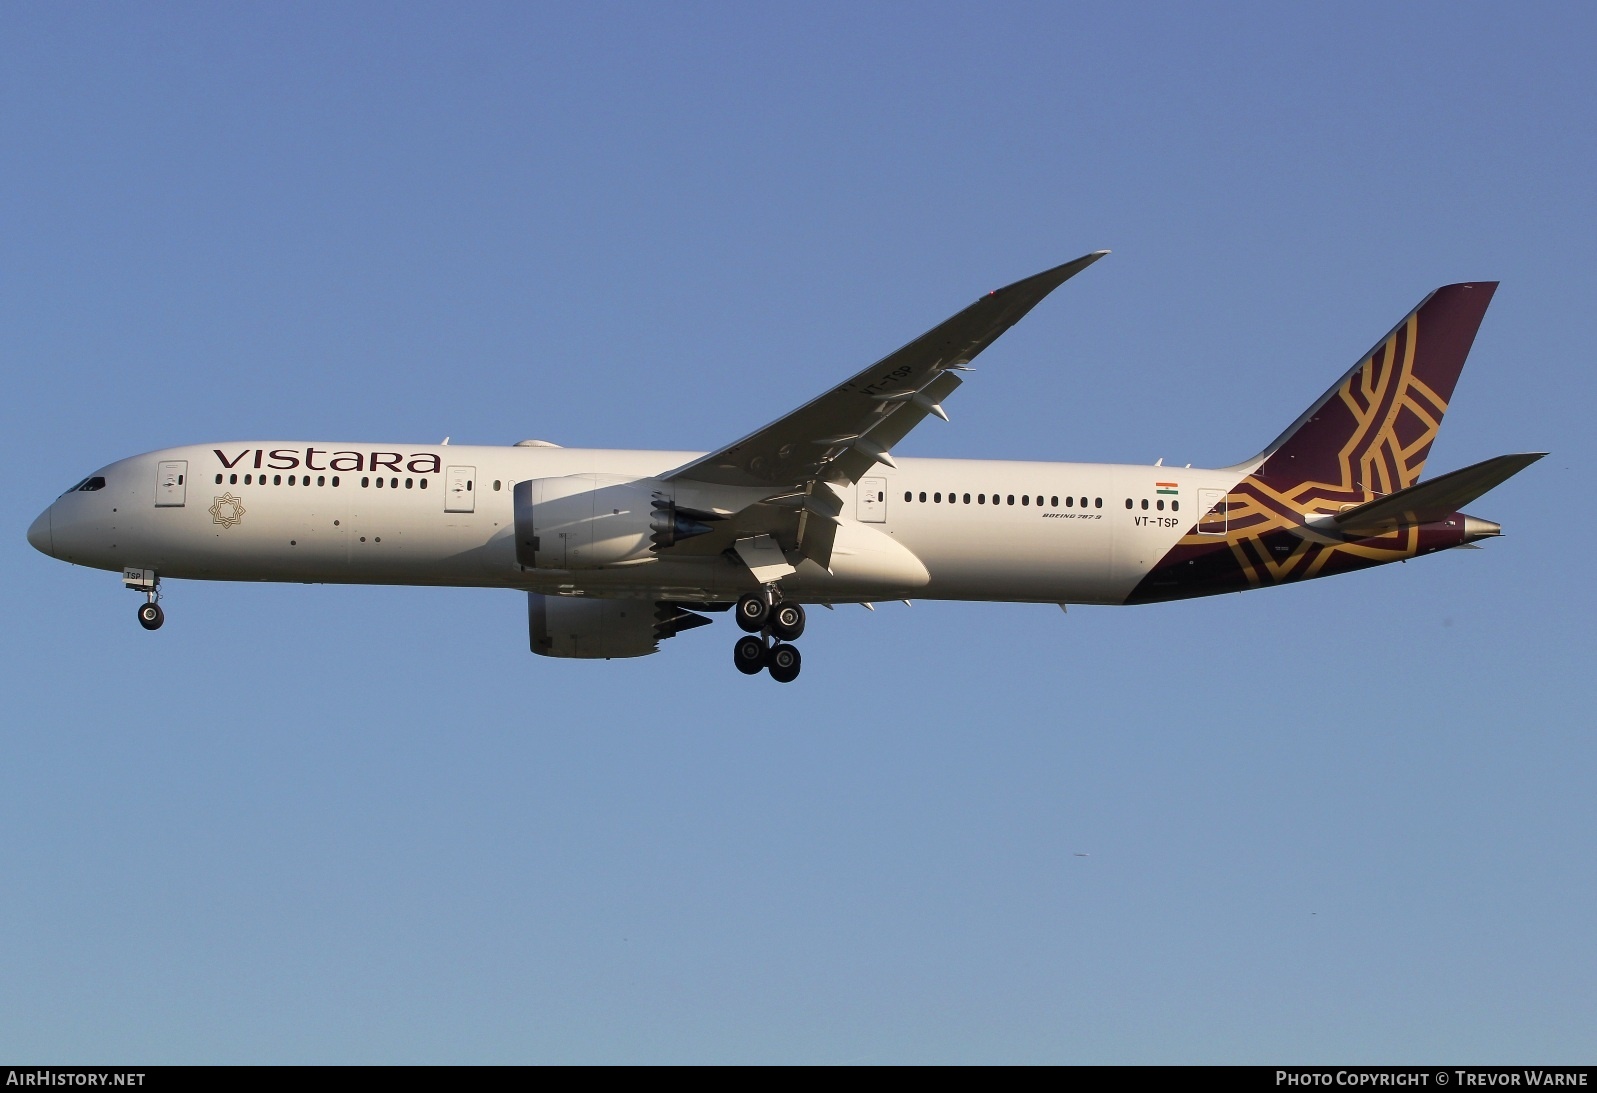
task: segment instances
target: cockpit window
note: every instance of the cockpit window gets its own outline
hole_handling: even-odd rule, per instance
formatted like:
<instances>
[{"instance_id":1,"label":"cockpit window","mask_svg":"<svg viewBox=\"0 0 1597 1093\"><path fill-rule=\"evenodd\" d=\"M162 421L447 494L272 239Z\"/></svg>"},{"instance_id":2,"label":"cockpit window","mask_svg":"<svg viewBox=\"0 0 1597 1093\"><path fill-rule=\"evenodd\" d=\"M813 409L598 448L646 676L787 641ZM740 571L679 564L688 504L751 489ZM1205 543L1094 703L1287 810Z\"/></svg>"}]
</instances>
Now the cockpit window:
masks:
<instances>
[{"instance_id":1,"label":"cockpit window","mask_svg":"<svg viewBox=\"0 0 1597 1093\"><path fill-rule=\"evenodd\" d=\"M106 482L103 476L91 476L80 481L65 491L61 496L75 492L93 492L105 488Z\"/></svg>"}]
</instances>

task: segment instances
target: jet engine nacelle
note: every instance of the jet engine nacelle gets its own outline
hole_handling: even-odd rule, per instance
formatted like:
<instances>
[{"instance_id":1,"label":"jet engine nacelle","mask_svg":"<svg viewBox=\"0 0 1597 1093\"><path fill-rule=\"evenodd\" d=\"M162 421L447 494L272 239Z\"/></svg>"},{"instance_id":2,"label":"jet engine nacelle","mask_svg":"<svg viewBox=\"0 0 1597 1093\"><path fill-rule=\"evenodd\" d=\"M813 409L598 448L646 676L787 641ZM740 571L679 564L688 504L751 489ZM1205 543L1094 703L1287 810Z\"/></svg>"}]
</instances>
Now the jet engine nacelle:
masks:
<instances>
[{"instance_id":1,"label":"jet engine nacelle","mask_svg":"<svg viewBox=\"0 0 1597 1093\"><path fill-rule=\"evenodd\" d=\"M552 596L529 592L528 597L529 638L531 651L542 656L581 659L605 659L643 656L657 651L658 643L688 629L709 624L710 620L678 604L636 599L610 599Z\"/></svg>"},{"instance_id":2,"label":"jet engine nacelle","mask_svg":"<svg viewBox=\"0 0 1597 1093\"><path fill-rule=\"evenodd\" d=\"M528 593L530 648L536 654L558 658L601 659L637 657L654 653L659 645L653 603L642 600L619 600L550 596Z\"/></svg>"},{"instance_id":3,"label":"jet engine nacelle","mask_svg":"<svg viewBox=\"0 0 1597 1093\"><path fill-rule=\"evenodd\" d=\"M527 568L554 569L586 569L648 561L656 550L710 530L708 525L676 509L670 484L656 480L597 474L583 474L518 482L513 492L517 563Z\"/></svg>"}]
</instances>

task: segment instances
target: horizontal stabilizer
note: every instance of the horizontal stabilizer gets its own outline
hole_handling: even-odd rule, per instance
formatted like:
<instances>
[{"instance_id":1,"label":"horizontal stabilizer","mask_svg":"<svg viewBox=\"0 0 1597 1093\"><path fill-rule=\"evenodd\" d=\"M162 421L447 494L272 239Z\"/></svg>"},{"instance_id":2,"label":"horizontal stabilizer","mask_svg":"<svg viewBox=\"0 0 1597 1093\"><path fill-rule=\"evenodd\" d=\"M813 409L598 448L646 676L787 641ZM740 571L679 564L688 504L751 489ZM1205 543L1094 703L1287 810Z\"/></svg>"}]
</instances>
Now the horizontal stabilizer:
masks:
<instances>
[{"instance_id":1,"label":"horizontal stabilizer","mask_svg":"<svg viewBox=\"0 0 1597 1093\"><path fill-rule=\"evenodd\" d=\"M1333 530L1349 540L1386 534L1398 528L1431 523L1445 519L1542 457L1547 453L1526 453L1499 456L1412 486L1312 523L1318 531Z\"/></svg>"}]
</instances>

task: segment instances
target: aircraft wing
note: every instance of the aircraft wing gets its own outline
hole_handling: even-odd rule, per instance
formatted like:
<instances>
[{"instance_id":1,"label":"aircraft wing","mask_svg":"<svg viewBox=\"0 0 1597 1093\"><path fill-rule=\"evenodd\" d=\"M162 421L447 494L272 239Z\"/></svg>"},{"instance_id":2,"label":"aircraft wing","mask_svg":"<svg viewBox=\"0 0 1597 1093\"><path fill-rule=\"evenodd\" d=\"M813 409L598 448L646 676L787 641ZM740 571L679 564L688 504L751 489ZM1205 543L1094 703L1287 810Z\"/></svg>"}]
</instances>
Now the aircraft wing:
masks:
<instances>
[{"instance_id":1,"label":"aircraft wing","mask_svg":"<svg viewBox=\"0 0 1597 1093\"><path fill-rule=\"evenodd\" d=\"M665 475L664 479L685 484L759 488L796 497L813 494L820 483L854 484L878 461L892 466L889 450L930 413L947 419L939 404L962 382L957 373L1059 285L1109 252L1098 251L996 290L838 386L775 421L733 443Z\"/></svg>"}]
</instances>

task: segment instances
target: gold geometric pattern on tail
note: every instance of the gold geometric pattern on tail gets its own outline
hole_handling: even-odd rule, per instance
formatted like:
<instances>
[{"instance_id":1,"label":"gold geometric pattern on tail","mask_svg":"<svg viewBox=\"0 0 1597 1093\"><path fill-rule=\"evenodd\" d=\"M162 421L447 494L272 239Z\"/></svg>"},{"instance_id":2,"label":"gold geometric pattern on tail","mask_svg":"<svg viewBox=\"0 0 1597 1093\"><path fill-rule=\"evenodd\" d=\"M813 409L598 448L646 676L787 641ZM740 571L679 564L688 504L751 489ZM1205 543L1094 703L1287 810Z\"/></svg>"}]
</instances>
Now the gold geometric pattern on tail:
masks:
<instances>
[{"instance_id":1,"label":"gold geometric pattern on tail","mask_svg":"<svg viewBox=\"0 0 1597 1093\"><path fill-rule=\"evenodd\" d=\"M1418 310L1355 370L1337 392L1337 398L1348 408L1358 425L1339 454L1342 471L1341 488L1357 486L1381 495L1416 484L1448 404L1414 375L1415 348L1418 342Z\"/></svg>"},{"instance_id":2,"label":"gold geometric pattern on tail","mask_svg":"<svg viewBox=\"0 0 1597 1093\"><path fill-rule=\"evenodd\" d=\"M1497 286L1496 282L1469 282L1443 286L1430 294L1263 453L1246 465L1252 470L1214 506L1205 495L1195 524L1150 571L1129 599L1141 602L1219 593L1349 571L1458 545L1455 525L1431 523L1397 528L1387 534L1350 543L1312 524L1307 517L1336 513L1417 484L1469 351Z\"/></svg>"},{"instance_id":3,"label":"gold geometric pattern on tail","mask_svg":"<svg viewBox=\"0 0 1597 1093\"><path fill-rule=\"evenodd\" d=\"M1417 483L1448 404L1414 374L1415 349L1419 338L1418 309L1354 369L1316 415L1349 415L1352 427L1334 462L1336 481L1298 480L1278 465L1273 476L1271 466L1283 453L1273 454L1255 473L1245 477L1211 512L1223 506L1228 526L1224 536L1189 532L1178 545L1211 548L1224 541L1250 585L1259 586L1315 577L1340 553L1376 565L1415 555L1419 545L1417 529L1402 529L1363 543L1327 544L1294 539L1286 549L1277 537L1273 553L1263 537L1301 524L1304 514L1336 512Z\"/></svg>"}]
</instances>

